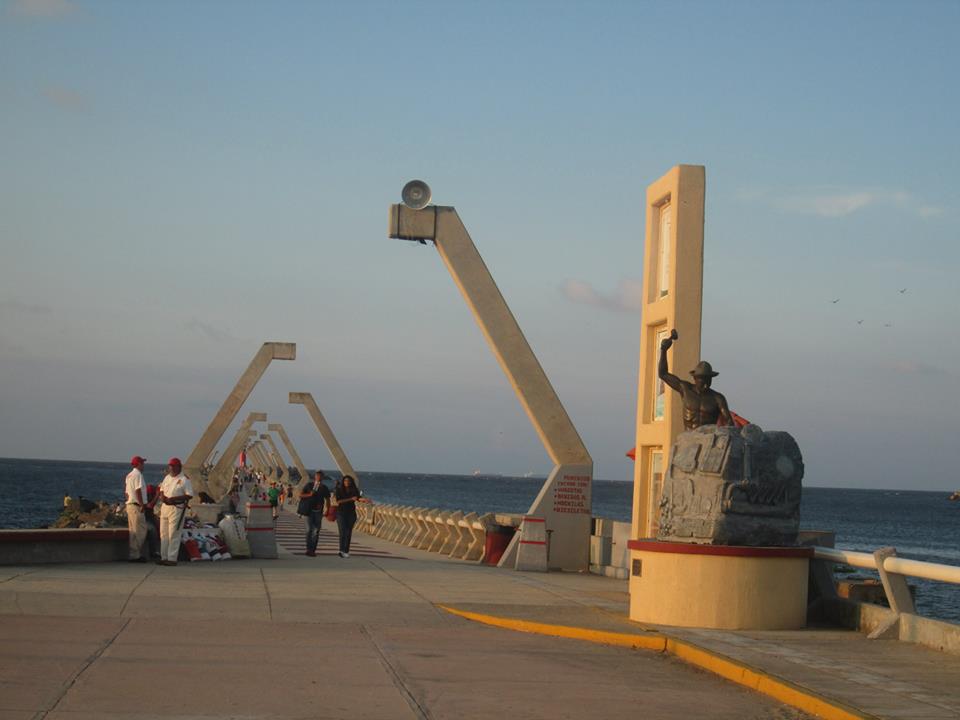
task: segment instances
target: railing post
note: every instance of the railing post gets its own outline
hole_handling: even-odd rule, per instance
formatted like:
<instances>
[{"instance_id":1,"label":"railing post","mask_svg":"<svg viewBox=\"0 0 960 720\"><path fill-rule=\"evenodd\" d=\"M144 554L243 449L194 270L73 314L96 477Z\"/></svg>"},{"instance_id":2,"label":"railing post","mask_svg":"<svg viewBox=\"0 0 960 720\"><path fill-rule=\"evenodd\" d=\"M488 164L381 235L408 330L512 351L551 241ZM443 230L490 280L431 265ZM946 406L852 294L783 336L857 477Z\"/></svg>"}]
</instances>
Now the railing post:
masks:
<instances>
[{"instance_id":1,"label":"railing post","mask_svg":"<svg viewBox=\"0 0 960 720\"><path fill-rule=\"evenodd\" d=\"M874 556L877 565L877 569L889 603L892 610L898 614L903 613L916 614L912 596L904 576L894 573L887 572L884 566L885 560L889 557L896 557L896 550L892 547L885 547L875 551Z\"/></svg>"},{"instance_id":2,"label":"railing post","mask_svg":"<svg viewBox=\"0 0 960 720\"><path fill-rule=\"evenodd\" d=\"M884 566L886 559L892 557L896 557L896 550L892 547L886 547L876 550L873 554L877 571L880 577L890 607L894 614L890 621L885 623L870 633L869 638L874 639L899 637L900 615L904 613L915 614L915 608L909 587L904 576L896 573L888 572Z\"/></svg>"}]
</instances>

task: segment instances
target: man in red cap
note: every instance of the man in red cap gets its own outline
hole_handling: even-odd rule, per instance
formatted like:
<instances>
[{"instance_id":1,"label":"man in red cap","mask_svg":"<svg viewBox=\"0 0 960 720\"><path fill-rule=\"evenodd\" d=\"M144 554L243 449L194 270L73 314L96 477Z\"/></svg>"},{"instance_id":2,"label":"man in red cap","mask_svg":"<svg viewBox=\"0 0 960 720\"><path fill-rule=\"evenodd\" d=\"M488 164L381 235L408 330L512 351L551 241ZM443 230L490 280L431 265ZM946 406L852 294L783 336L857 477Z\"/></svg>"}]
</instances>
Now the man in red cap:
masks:
<instances>
[{"instance_id":1,"label":"man in red cap","mask_svg":"<svg viewBox=\"0 0 960 720\"><path fill-rule=\"evenodd\" d=\"M174 457L168 461L168 472L161 484L157 497L163 504L160 514L160 527L161 557L158 564L172 566L176 565L179 552L181 524L186 507L194 492L189 478L182 473L182 464L179 458Z\"/></svg>"},{"instance_id":2,"label":"man in red cap","mask_svg":"<svg viewBox=\"0 0 960 720\"><path fill-rule=\"evenodd\" d=\"M146 459L138 455L131 457L132 470L127 474L125 481L126 511L128 520L129 540L129 562L146 562L147 558L143 555L143 547L147 532L147 525L144 510L148 501L146 487L142 473Z\"/></svg>"}]
</instances>

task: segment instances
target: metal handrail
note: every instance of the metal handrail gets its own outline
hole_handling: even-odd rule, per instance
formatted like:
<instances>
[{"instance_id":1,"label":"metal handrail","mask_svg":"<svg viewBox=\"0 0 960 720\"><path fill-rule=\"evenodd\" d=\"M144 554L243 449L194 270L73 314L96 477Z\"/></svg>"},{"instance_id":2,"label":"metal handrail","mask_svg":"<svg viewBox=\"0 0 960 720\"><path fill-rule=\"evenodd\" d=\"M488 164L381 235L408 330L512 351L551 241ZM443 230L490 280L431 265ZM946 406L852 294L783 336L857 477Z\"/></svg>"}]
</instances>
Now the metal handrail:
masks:
<instances>
[{"instance_id":1,"label":"metal handrail","mask_svg":"<svg viewBox=\"0 0 960 720\"><path fill-rule=\"evenodd\" d=\"M883 570L889 573L955 584L960 584L960 567L915 560L893 556L883 559ZM877 570L877 563L875 557L871 553L858 552L819 547L814 547L815 559L847 564L854 567Z\"/></svg>"}]
</instances>

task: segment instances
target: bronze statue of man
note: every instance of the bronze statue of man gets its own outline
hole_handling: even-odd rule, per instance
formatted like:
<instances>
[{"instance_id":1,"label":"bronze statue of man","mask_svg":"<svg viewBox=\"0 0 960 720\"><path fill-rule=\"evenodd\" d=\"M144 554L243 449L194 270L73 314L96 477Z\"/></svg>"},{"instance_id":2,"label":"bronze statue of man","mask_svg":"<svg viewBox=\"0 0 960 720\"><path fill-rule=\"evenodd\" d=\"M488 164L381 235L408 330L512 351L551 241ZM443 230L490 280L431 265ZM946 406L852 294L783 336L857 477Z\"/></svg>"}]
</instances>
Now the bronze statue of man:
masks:
<instances>
[{"instance_id":1,"label":"bronze statue of man","mask_svg":"<svg viewBox=\"0 0 960 720\"><path fill-rule=\"evenodd\" d=\"M682 380L669 372L666 353L678 337L677 330L672 330L670 337L662 341L658 369L658 376L666 385L681 394L683 402L683 421L685 430L691 430L703 425L717 424L721 418L726 425L733 425L725 397L721 394L711 389L712 378L717 376L709 362L701 361L690 373L693 377L693 383Z\"/></svg>"}]
</instances>

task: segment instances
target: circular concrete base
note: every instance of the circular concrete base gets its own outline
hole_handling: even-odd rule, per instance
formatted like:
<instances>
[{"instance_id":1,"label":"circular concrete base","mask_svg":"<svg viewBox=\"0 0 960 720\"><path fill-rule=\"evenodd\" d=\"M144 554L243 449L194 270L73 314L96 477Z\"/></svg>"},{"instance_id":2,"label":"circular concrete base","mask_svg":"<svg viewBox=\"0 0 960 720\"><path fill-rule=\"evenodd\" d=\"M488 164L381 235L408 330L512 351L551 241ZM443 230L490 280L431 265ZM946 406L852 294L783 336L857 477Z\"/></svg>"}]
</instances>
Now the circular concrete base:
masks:
<instances>
[{"instance_id":1,"label":"circular concrete base","mask_svg":"<svg viewBox=\"0 0 960 720\"><path fill-rule=\"evenodd\" d=\"M631 558L630 593L630 619L639 622L667 625L716 629L762 630L798 629L805 626L809 560L812 556L812 548L768 548L700 545L649 540L629 541Z\"/></svg>"}]
</instances>

